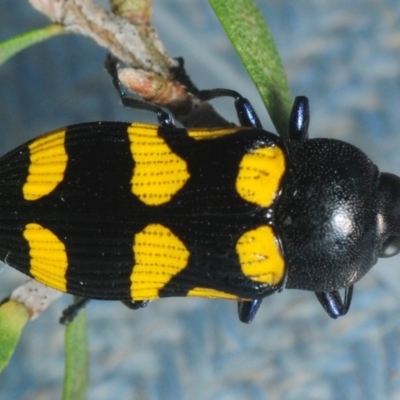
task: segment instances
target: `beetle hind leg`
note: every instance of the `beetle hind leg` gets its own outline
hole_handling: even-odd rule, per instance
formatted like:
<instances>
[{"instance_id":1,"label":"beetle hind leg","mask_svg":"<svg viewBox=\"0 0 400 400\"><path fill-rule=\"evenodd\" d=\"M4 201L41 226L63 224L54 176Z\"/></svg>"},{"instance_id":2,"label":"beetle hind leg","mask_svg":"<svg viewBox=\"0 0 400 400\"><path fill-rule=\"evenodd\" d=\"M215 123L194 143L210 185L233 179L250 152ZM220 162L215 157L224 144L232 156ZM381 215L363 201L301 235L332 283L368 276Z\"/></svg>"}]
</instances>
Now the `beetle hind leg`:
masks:
<instances>
[{"instance_id":1,"label":"beetle hind leg","mask_svg":"<svg viewBox=\"0 0 400 400\"><path fill-rule=\"evenodd\" d=\"M69 306L64 310L63 311L59 321L61 324L66 325L72 322L77 316L82 309L86 306L90 299L86 298L78 298L74 303Z\"/></svg>"},{"instance_id":2,"label":"beetle hind leg","mask_svg":"<svg viewBox=\"0 0 400 400\"><path fill-rule=\"evenodd\" d=\"M135 310L142 308L144 308L148 305L149 301L150 300L136 301L131 300L133 301L127 300L129 301L121 301L122 305L123 304L130 309Z\"/></svg>"},{"instance_id":3,"label":"beetle hind leg","mask_svg":"<svg viewBox=\"0 0 400 400\"><path fill-rule=\"evenodd\" d=\"M206 90L202 90L197 93L197 97L202 101L208 101L216 98L223 97L233 97L235 100L235 106L238 118L241 126L251 127L253 128L262 129L262 126L258 116L249 101L237 92L229 89L217 88L218 89Z\"/></svg>"}]
</instances>

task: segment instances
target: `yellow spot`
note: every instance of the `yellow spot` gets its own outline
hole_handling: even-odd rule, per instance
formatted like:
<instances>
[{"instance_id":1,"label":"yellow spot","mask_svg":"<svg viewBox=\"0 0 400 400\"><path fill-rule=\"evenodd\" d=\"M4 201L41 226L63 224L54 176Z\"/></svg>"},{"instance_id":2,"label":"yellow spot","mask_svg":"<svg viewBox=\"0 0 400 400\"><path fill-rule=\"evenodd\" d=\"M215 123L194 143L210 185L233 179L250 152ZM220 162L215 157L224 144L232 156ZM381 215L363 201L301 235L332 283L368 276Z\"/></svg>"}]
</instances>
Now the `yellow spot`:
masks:
<instances>
[{"instance_id":1,"label":"yellow spot","mask_svg":"<svg viewBox=\"0 0 400 400\"><path fill-rule=\"evenodd\" d=\"M200 287L198 287L193 289L188 292L187 296L199 297L212 298L216 298L232 300L238 300L238 297L234 295L220 291L212 289Z\"/></svg>"},{"instance_id":2,"label":"yellow spot","mask_svg":"<svg viewBox=\"0 0 400 400\"><path fill-rule=\"evenodd\" d=\"M145 205L156 206L166 203L184 186L190 176L187 170L187 165L185 161L172 152L164 140L158 136L158 128L150 125L140 124L132 124L128 129L129 139L131 143L131 150L135 164L132 179L131 178L132 191Z\"/></svg>"},{"instance_id":3,"label":"yellow spot","mask_svg":"<svg viewBox=\"0 0 400 400\"><path fill-rule=\"evenodd\" d=\"M160 224L150 224L142 231L134 236L133 250L136 262L131 275L131 296L133 300L141 300L159 298L159 289L162 289L169 280L185 268L187 264L189 256L189 252L181 241L167 228Z\"/></svg>"},{"instance_id":4,"label":"yellow spot","mask_svg":"<svg viewBox=\"0 0 400 400\"><path fill-rule=\"evenodd\" d=\"M285 170L285 157L283 151L277 146L258 148L250 153L244 155L240 163L238 176L236 182L236 189L240 196L247 201L258 205L262 207L269 207L272 203L278 192L281 180Z\"/></svg>"},{"instance_id":5,"label":"yellow spot","mask_svg":"<svg viewBox=\"0 0 400 400\"><path fill-rule=\"evenodd\" d=\"M52 192L63 179L65 170L67 165L68 157L65 148L65 131L59 131L50 133L36 140L29 145L30 155L30 162L27 179L23 187L23 195L25 200L36 200Z\"/></svg>"},{"instance_id":6,"label":"yellow spot","mask_svg":"<svg viewBox=\"0 0 400 400\"><path fill-rule=\"evenodd\" d=\"M36 223L30 223L26 225L23 235L29 245L30 249L29 253L30 257L30 274L38 281L55 289L66 292L66 279L65 277L68 265L67 257L64 244L49 230Z\"/></svg>"},{"instance_id":7,"label":"yellow spot","mask_svg":"<svg viewBox=\"0 0 400 400\"><path fill-rule=\"evenodd\" d=\"M270 285L276 285L280 283L284 277L285 271L285 264L272 228L268 226L261 226L253 230L247 232L242 235L236 244L236 248L243 274L255 282L266 283Z\"/></svg>"},{"instance_id":8,"label":"yellow spot","mask_svg":"<svg viewBox=\"0 0 400 400\"><path fill-rule=\"evenodd\" d=\"M220 128L197 128L187 129L188 136L196 140L210 139L214 139L218 137L227 135L235 133L241 130L252 129L248 127L240 127L234 126L236 127Z\"/></svg>"}]
</instances>

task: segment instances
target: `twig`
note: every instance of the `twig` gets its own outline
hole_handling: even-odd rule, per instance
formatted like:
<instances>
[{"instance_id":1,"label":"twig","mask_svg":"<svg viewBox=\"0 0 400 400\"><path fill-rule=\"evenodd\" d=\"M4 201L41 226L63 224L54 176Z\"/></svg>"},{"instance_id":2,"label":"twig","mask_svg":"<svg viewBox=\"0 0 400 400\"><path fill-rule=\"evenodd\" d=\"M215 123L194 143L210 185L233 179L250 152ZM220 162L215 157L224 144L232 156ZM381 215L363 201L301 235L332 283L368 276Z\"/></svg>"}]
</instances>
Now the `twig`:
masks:
<instances>
[{"instance_id":1,"label":"twig","mask_svg":"<svg viewBox=\"0 0 400 400\"><path fill-rule=\"evenodd\" d=\"M147 0L141 0L139 3L125 0L114 0L111 5L114 12L110 12L94 4L92 0L28 0L35 8L49 17L52 21L62 25L67 32L88 36L126 64L127 68L119 69L119 78L125 87L141 96L146 100L169 109L177 119L187 126L225 126L229 124L207 103L200 102L195 96L197 89L191 82L178 60L170 57L162 44L154 27L150 25L151 9L151 2Z\"/></svg>"}]
</instances>

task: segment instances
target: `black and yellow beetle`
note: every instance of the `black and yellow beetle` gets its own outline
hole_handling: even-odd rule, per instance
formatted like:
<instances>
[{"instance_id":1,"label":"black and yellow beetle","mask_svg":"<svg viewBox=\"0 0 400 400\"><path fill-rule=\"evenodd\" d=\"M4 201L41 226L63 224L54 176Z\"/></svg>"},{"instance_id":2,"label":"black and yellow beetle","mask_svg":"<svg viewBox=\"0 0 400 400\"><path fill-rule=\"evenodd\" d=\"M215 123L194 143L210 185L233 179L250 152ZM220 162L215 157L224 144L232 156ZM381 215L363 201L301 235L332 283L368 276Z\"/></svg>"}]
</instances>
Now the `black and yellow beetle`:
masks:
<instances>
[{"instance_id":1,"label":"black and yellow beetle","mask_svg":"<svg viewBox=\"0 0 400 400\"><path fill-rule=\"evenodd\" d=\"M337 140L308 138L309 111L307 97L296 97L289 123L289 140L285 141L263 129L249 102L234 91L220 89L198 92L201 100L233 95L241 126L210 129L177 129L168 114L155 106L128 98L117 81L115 62L109 58L108 67L125 105L157 112L160 126L117 122L95 122L71 126L48 133L25 144L3 156L0 161L0 259L20 271L53 288L89 299L120 300L134 308L143 307L148 300L171 296L194 296L238 300L240 321L250 322L264 297L288 287L313 291L328 314L334 318L346 314L350 305L353 285L376 263L377 258L395 255L400 251L400 177L380 171L358 148ZM339 289L346 289L343 300Z\"/></svg>"}]
</instances>

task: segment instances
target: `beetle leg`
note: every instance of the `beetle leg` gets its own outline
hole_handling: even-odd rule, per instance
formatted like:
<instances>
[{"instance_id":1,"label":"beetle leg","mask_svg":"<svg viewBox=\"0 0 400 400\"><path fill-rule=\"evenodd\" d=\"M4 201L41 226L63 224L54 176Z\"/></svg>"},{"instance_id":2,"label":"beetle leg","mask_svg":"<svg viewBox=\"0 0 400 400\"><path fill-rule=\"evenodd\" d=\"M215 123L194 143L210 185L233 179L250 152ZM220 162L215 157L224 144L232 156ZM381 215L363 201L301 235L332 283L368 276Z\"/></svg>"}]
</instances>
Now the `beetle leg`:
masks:
<instances>
[{"instance_id":1,"label":"beetle leg","mask_svg":"<svg viewBox=\"0 0 400 400\"><path fill-rule=\"evenodd\" d=\"M289 120L289 139L294 140L303 140L308 139L308 130L310 119L309 105L309 101L307 97L303 96L297 96L294 101L291 112Z\"/></svg>"},{"instance_id":2,"label":"beetle leg","mask_svg":"<svg viewBox=\"0 0 400 400\"><path fill-rule=\"evenodd\" d=\"M348 311L350 307L353 291L353 286L345 288L345 296L343 301L339 291L325 292L315 292L317 298L322 306L330 317L335 319L339 317L344 316Z\"/></svg>"},{"instance_id":3,"label":"beetle leg","mask_svg":"<svg viewBox=\"0 0 400 400\"><path fill-rule=\"evenodd\" d=\"M143 301L121 301L122 305L123 304L130 309L135 310L142 308L144 308L148 305L149 301L150 300L145 300Z\"/></svg>"},{"instance_id":4,"label":"beetle leg","mask_svg":"<svg viewBox=\"0 0 400 400\"><path fill-rule=\"evenodd\" d=\"M171 68L171 72L173 75L173 80L177 81L186 88L187 91L192 94L196 96L199 91L199 89L195 86L190 77L187 73L185 67L184 63L184 59L181 57L177 57L174 59L178 62L178 66L174 67Z\"/></svg>"},{"instance_id":5,"label":"beetle leg","mask_svg":"<svg viewBox=\"0 0 400 400\"><path fill-rule=\"evenodd\" d=\"M239 320L244 323L248 323L247 324L251 323L261 304L262 303L262 299L256 299L252 300L248 300L238 301L238 310Z\"/></svg>"},{"instance_id":6,"label":"beetle leg","mask_svg":"<svg viewBox=\"0 0 400 400\"><path fill-rule=\"evenodd\" d=\"M139 109L152 112L156 114L159 122L160 126L165 127L174 128L175 126L172 117L166 112L159 107L151 103L141 100L130 97L127 95L118 77L117 63L117 59L109 53L108 54L104 63L104 67L110 75L112 79L113 84L119 94L121 101L124 106L136 109Z\"/></svg>"},{"instance_id":7,"label":"beetle leg","mask_svg":"<svg viewBox=\"0 0 400 400\"><path fill-rule=\"evenodd\" d=\"M202 90L197 93L197 97L202 101L208 101L216 98L223 97L233 97L235 100L235 106L238 118L241 126L251 127L259 129L262 129L262 126L258 117L250 102L236 91L228 89L216 88L218 89L206 90Z\"/></svg>"},{"instance_id":8,"label":"beetle leg","mask_svg":"<svg viewBox=\"0 0 400 400\"><path fill-rule=\"evenodd\" d=\"M79 299L69 306L64 310L63 311L59 321L61 324L66 325L70 323L76 318L78 314L86 305L89 301L91 299L85 298L79 298Z\"/></svg>"}]
</instances>

